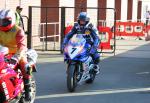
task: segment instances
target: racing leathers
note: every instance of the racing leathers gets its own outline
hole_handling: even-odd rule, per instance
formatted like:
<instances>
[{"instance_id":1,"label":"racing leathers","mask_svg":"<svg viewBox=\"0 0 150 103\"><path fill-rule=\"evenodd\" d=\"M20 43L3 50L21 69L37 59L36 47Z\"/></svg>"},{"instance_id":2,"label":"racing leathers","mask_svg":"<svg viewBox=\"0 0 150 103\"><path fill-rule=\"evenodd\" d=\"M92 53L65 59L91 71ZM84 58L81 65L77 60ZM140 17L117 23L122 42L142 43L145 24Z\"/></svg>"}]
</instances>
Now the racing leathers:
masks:
<instances>
[{"instance_id":1,"label":"racing leathers","mask_svg":"<svg viewBox=\"0 0 150 103\"><path fill-rule=\"evenodd\" d=\"M27 49L25 43L25 35L23 29L16 25L14 25L10 30L6 31L0 31L0 45L7 47L8 47L9 51L9 54L13 54L17 56L19 60L19 63L21 71L22 72L25 85L25 91L28 91L24 93L27 93L27 95L26 97L29 98L27 97L31 95L28 94L30 92L28 92L30 85L29 87L31 77L31 73L32 69L28 64L27 57L26 58L26 53Z\"/></svg>"},{"instance_id":2,"label":"racing leathers","mask_svg":"<svg viewBox=\"0 0 150 103\"><path fill-rule=\"evenodd\" d=\"M65 36L63 44L63 47L65 47L65 46L68 42L70 39L71 37L72 39L73 35L78 34L85 34L85 36L84 36L87 42L87 43L91 44L92 48L91 47L90 53L93 59L95 65L98 65L100 56L98 52L97 53L97 49L99 46L100 40L98 36L98 32L96 28L94 28L94 26L90 23L87 24L83 26L84 25L79 25L79 23L75 23L71 31Z\"/></svg>"}]
</instances>

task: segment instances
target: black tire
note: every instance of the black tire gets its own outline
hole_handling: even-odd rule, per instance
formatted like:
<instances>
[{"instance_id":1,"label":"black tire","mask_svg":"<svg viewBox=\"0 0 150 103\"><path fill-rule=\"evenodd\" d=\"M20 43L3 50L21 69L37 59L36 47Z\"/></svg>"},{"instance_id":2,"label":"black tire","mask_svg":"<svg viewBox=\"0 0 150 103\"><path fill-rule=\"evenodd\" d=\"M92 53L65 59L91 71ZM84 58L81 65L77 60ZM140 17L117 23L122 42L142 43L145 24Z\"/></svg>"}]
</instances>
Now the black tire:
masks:
<instances>
[{"instance_id":1,"label":"black tire","mask_svg":"<svg viewBox=\"0 0 150 103\"><path fill-rule=\"evenodd\" d=\"M90 79L86 80L86 83L90 84L93 83L93 82L95 79L96 74L94 70L92 70L94 69L90 70L89 74L90 72Z\"/></svg>"},{"instance_id":2,"label":"black tire","mask_svg":"<svg viewBox=\"0 0 150 103\"><path fill-rule=\"evenodd\" d=\"M77 79L76 75L77 77L76 66L75 64L71 64L68 66L67 75L67 87L69 92L74 92L77 85Z\"/></svg>"},{"instance_id":3,"label":"black tire","mask_svg":"<svg viewBox=\"0 0 150 103\"><path fill-rule=\"evenodd\" d=\"M6 99L3 93L0 92L0 103L3 103Z\"/></svg>"},{"instance_id":4,"label":"black tire","mask_svg":"<svg viewBox=\"0 0 150 103\"><path fill-rule=\"evenodd\" d=\"M19 101L19 103L26 103L26 100L25 102L24 97L21 97Z\"/></svg>"}]
</instances>

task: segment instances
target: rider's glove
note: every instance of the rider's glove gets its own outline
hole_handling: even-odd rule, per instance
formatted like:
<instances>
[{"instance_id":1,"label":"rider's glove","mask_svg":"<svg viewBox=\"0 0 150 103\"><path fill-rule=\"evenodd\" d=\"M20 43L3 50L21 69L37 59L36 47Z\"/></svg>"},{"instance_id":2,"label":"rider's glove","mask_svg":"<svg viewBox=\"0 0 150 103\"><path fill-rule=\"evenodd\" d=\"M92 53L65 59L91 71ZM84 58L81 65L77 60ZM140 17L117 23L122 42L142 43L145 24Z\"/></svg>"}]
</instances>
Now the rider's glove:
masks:
<instances>
[{"instance_id":1,"label":"rider's glove","mask_svg":"<svg viewBox=\"0 0 150 103\"><path fill-rule=\"evenodd\" d=\"M61 48L64 52L65 46L66 48L67 43L63 43L62 47Z\"/></svg>"},{"instance_id":2,"label":"rider's glove","mask_svg":"<svg viewBox=\"0 0 150 103\"><path fill-rule=\"evenodd\" d=\"M15 55L17 56L19 60L24 57L26 57L26 50L19 50Z\"/></svg>"},{"instance_id":3,"label":"rider's glove","mask_svg":"<svg viewBox=\"0 0 150 103\"><path fill-rule=\"evenodd\" d=\"M15 64L19 62L18 59L18 58L17 54L16 54L12 56L10 60L10 62L11 64Z\"/></svg>"}]
</instances>

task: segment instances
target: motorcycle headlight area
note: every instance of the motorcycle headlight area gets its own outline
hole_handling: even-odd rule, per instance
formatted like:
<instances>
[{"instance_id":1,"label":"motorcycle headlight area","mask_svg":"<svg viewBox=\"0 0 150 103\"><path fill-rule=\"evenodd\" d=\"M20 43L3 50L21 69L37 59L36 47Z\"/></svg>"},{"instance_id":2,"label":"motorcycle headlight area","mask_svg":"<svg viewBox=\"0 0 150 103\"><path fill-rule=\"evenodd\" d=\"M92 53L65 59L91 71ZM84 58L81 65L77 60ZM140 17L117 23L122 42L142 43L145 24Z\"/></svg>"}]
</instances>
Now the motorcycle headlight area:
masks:
<instances>
[{"instance_id":1,"label":"motorcycle headlight area","mask_svg":"<svg viewBox=\"0 0 150 103\"><path fill-rule=\"evenodd\" d=\"M72 59L77 56L79 55L77 54L80 54L82 52L83 48L83 46L75 46L77 47L72 46L68 46L68 53L70 58Z\"/></svg>"}]
</instances>

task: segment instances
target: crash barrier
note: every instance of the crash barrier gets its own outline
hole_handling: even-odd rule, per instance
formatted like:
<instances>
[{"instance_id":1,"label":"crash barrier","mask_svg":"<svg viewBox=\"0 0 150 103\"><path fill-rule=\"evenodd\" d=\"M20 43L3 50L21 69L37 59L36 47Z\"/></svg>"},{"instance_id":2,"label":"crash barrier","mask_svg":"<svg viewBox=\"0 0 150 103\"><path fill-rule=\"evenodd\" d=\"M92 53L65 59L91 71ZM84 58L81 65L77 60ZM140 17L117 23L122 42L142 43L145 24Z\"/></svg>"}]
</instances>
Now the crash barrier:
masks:
<instances>
[{"instance_id":1,"label":"crash barrier","mask_svg":"<svg viewBox=\"0 0 150 103\"><path fill-rule=\"evenodd\" d=\"M145 32L148 32L146 33L150 34L150 25L145 26L143 22L116 22L116 36L124 36L141 37L145 36ZM102 41L99 47L100 47L101 50L104 50L113 49L113 46L111 45L111 41L113 34L113 27L98 26L98 29L101 35L99 36L103 36L102 35L106 37L104 42L103 40L100 41ZM68 25L65 30L65 34L66 34L71 30L73 26L72 25Z\"/></svg>"},{"instance_id":2,"label":"crash barrier","mask_svg":"<svg viewBox=\"0 0 150 103\"><path fill-rule=\"evenodd\" d=\"M65 34L64 32L65 35L69 33L73 27L72 25L67 25L69 26L65 27Z\"/></svg>"},{"instance_id":3,"label":"crash barrier","mask_svg":"<svg viewBox=\"0 0 150 103\"><path fill-rule=\"evenodd\" d=\"M45 43L46 44L51 45L52 48L48 48L52 50L57 50L57 45L60 44L60 34L59 34L57 29L59 25L59 22L49 22L45 23L40 23L39 26L39 33L38 37L39 37L41 42L40 43L42 44L40 44L43 51L46 47ZM46 32L45 28L46 30L46 24L48 28L49 27L50 29L50 27L54 29L51 31L47 30ZM51 39L51 43L50 41L46 41L46 39ZM48 35L49 34L51 35Z\"/></svg>"},{"instance_id":4,"label":"crash barrier","mask_svg":"<svg viewBox=\"0 0 150 103\"><path fill-rule=\"evenodd\" d=\"M140 22L116 22L116 36L134 36L139 37L140 36L144 36L144 23Z\"/></svg>"},{"instance_id":5,"label":"crash barrier","mask_svg":"<svg viewBox=\"0 0 150 103\"><path fill-rule=\"evenodd\" d=\"M100 45L99 46L99 47L102 51L103 49L108 50L108 49L111 50L112 48L112 46L110 44L111 38L112 40L112 35L111 28L109 27L98 26L98 29L101 35L99 36L103 36L104 34L105 38L105 41L101 41ZM71 25L70 25L66 27L65 30L65 35L69 33L73 26Z\"/></svg>"},{"instance_id":6,"label":"crash barrier","mask_svg":"<svg viewBox=\"0 0 150 103\"><path fill-rule=\"evenodd\" d=\"M135 37L143 37L145 36L145 32L146 33L150 34L150 25L144 25L144 22L134 22L129 21L125 22L116 22L116 36L120 36ZM101 42L99 48L102 50L113 50L113 46L115 46L111 44L111 41L115 39L113 39L114 37L114 29L113 25L112 27L109 27L105 25L106 26L102 25L104 26L98 26L98 29L100 34ZM72 25L68 25L65 30L65 34L66 34L71 30L73 26Z\"/></svg>"},{"instance_id":7,"label":"crash barrier","mask_svg":"<svg viewBox=\"0 0 150 103\"><path fill-rule=\"evenodd\" d=\"M112 38L112 35L111 28L109 27L98 26L98 30L99 30L101 36L105 35L103 36L105 36L105 41L101 40L101 42L99 46L100 49L102 50L106 49L104 50L109 50L114 49L112 47L114 46L111 46L111 42L110 42Z\"/></svg>"}]
</instances>

